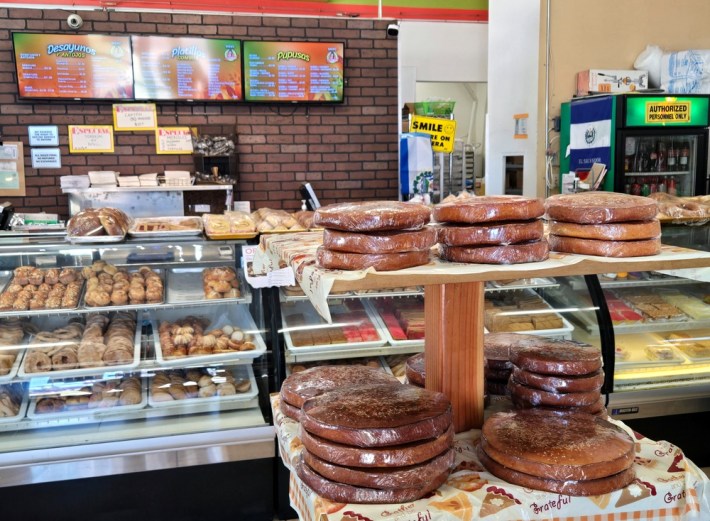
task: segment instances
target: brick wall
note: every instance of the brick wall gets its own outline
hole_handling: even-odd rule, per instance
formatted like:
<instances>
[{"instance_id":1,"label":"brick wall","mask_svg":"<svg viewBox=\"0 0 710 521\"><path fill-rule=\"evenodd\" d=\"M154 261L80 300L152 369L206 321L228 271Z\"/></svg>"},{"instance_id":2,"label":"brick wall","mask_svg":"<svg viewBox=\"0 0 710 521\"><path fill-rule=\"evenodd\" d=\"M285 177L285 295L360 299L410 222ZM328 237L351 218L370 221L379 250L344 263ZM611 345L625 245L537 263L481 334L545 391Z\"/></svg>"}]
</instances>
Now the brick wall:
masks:
<instances>
[{"instance_id":1,"label":"brick wall","mask_svg":"<svg viewBox=\"0 0 710 521\"><path fill-rule=\"evenodd\" d=\"M330 106L296 106L269 104L157 102L158 124L196 127L203 134L236 134L239 159L239 177L236 199L252 201L252 208L264 207L294 209L301 207L298 189L303 182L310 182L324 204L346 200L397 199L397 131L400 119L397 98L397 41L385 38L386 26L392 21L342 18L301 18L89 11L80 11L84 24L80 33L187 35L244 39L276 39L301 41L336 40L345 42L345 104ZM0 132L4 141L24 141L27 196L23 198L0 197L0 201L10 200L22 212L43 210L67 216L69 203L59 187L59 176L103 169L115 170L128 175L175 169L194 169L192 157L156 155L153 135L148 132L116 132L114 154L69 154L67 132L68 124L112 124L111 102L21 101L17 99L17 88L12 53L11 31L69 32L66 24L67 10L52 10L1 8L0 13ZM30 167L27 125L58 124L63 168L35 170Z\"/></svg>"}]
</instances>

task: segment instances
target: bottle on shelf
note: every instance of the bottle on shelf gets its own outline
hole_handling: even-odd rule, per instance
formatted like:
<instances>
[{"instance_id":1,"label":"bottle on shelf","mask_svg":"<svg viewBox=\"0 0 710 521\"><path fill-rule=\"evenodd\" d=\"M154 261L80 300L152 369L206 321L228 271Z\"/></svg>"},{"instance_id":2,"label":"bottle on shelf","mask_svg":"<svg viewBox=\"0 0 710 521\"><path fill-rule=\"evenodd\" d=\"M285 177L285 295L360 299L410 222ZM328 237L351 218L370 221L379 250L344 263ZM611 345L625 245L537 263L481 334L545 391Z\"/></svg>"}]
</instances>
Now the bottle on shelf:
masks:
<instances>
[{"instance_id":1,"label":"bottle on shelf","mask_svg":"<svg viewBox=\"0 0 710 521\"><path fill-rule=\"evenodd\" d=\"M649 189L649 193L652 194L657 192L657 177L652 177L650 178Z\"/></svg>"},{"instance_id":2,"label":"bottle on shelf","mask_svg":"<svg viewBox=\"0 0 710 521\"><path fill-rule=\"evenodd\" d=\"M647 177L644 177L642 183L641 190L641 194L639 195L646 196L650 195L650 185Z\"/></svg>"},{"instance_id":3,"label":"bottle on shelf","mask_svg":"<svg viewBox=\"0 0 710 521\"><path fill-rule=\"evenodd\" d=\"M656 145L652 143L651 148L649 154L649 158L648 171L657 171L658 155Z\"/></svg>"},{"instance_id":4,"label":"bottle on shelf","mask_svg":"<svg viewBox=\"0 0 710 521\"><path fill-rule=\"evenodd\" d=\"M667 178L662 176L658 178L657 188L657 192L664 193L668 192L667 191Z\"/></svg>"},{"instance_id":5,"label":"bottle on shelf","mask_svg":"<svg viewBox=\"0 0 710 521\"><path fill-rule=\"evenodd\" d=\"M640 179L638 178L632 178L633 180L631 186L631 194L634 195L641 195L641 188Z\"/></svg>"},{"instance_id":6,"label":"bottle on shelf","mask_svg":"<svg viewBox=\"0 0 710 521\"><path fill-rule=\"evenodd\" d=\"M679 162L679 167L680 171L688 171L689 166L689 162L690 148L689 142L687 141L683 143L680 153Z\"/></svg>"},{"instance_id":7,"label":"bottle on shelf","mask_svg":"<svg viewBox=\"0 0 710 521\"><path fill-rule=\"evenodd\" d=\"M665 172L667 168L667 146L665 141L659 140L658 145L656 168L657 172Z\"/></svg>"},{"instance_id":8,"label":"bottle on shelf","mask_svg":"<svg viewBox=\"0 0 710 521\"><path fill-rule=\"evenodd\" d=\"M677 195L676 186L676 180L674 176L671 176L668 181L667 192L670 195L676 196Z\"/></svg>"},{"instance_id":9,"label":"bottle on shelf","mask_svg":"<svg viewBox=\"0 0 710 521\"><path fill-rule=\"evenodd\" d=\"M677 170L677 149L673 141L671 139L670 145L668 149L667 156L667 170L672 172Z\"/></svg>"}]
</instances>

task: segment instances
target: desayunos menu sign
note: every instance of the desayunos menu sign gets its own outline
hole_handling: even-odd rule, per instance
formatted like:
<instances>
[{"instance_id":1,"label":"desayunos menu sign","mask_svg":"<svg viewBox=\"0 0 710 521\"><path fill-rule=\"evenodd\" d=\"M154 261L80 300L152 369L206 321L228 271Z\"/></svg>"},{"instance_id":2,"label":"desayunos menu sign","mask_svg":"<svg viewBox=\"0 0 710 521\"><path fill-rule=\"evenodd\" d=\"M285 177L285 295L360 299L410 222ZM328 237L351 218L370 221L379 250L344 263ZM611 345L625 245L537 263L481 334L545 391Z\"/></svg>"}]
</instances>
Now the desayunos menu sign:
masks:
<instances>
[{"instance_id":1,"label":"desayunos menu sign","mask_svg":"<svg viewBox=\"0 0 710 521\"><path fill-rule=\"evenodd\" d=\"M241 69L241 54L240 41L233 40L170 37L148 36L132 36L132 42L135 82L135 98L155 100L169 99L204 100L242 100Z\"/></svg>"},{"instance_id":2,"label":"desayunos menu sign","mask_svg":"<svg viewBox=\"0 0 710 521\"><path fill-rule=\"evenodd\" d=\"M133 97L133 78L129 37L90 34L90 35L28 33L13 33L14 50L20 96L31 98L84 98L107 99L129 99Z\"/></svg>"},{"instance_id":3,"label":"desayunos menu sign","mask_svg":"<svg viewBox=\"0 0 710 521\"><path fill-rule=\"evenodd\" d=\"M272 42L244 41L245 98L247 101L324 102L343 102L343 44L326 42Z\"/></svg>"}]
</instances>

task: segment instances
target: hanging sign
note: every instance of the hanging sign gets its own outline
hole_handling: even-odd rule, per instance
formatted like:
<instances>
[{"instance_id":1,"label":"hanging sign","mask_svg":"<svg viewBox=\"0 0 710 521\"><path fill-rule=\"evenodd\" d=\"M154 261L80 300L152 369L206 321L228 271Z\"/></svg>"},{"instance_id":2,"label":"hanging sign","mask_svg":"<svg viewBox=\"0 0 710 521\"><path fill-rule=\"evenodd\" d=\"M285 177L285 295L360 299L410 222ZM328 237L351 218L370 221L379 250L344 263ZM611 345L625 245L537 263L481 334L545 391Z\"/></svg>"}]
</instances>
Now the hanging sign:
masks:
<instances>
[{"instance_id":1,"label":"hanging sign","mask_svg":"<svg viewBox=\"0 0 710 521\"><path fill-rule=\"evenodd\" d=\"M68 127L69 135L69 147L70 153L112 153L114 150L113 127L109 125L71 125Z\"/></svg>"},{"instance_id":2,"label":"hanging sign","mask_svg":"<svg viewBox=\"0 0 710 521\"><path fill-rule=\"evenodd\" d=\"M192 136L189 127L158 127L156 130L156 152L159 154L193 154Z\"/></svg>"},{"instance_id":3,"label":"hanging sign","mask_svg":"<svg viewBox=\"0 0 710 521\"><path fill-rule=\"evenodd\" d=\"M144 104L113 104L113 113L114 129L118 131L155 130L157 126L156 106L151 103Z\"/></svg>"},{"instance_id":4,"label":"hanging sign","mask_svg":"<svg viewBox=\"0 0 710 521\"><path fill-rule=\"evenodd\" d=\"M453 152L456 126L456 121L452 120L433 117L427 117L414 115L411 119L411 126L410 131L428 134L431 136L431 146L433 151L438 152L445 152L449 153Z\"/></svg>"}]
</instances>

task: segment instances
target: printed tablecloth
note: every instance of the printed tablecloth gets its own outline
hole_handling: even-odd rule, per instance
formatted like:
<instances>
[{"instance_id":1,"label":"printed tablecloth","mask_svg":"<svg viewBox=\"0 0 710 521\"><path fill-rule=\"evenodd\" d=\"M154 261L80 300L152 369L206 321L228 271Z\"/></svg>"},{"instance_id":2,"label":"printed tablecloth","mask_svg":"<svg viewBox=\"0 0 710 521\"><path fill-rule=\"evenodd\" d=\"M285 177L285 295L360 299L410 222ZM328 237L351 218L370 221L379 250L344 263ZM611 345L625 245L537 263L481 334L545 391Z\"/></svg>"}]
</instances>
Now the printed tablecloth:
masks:
<instances>
[{"instance_id":1,"label":"printed tablecloth","mask_svg":"<svg viewBox=\"0 0 710 521\"><path fill-rule=\"evenodd\" d=\"M653 441L633 431L621 422L610 420L628 431L636 439L635 480L623 489L599 496L579 497L537 491L510 484L488 473L476 457L475 449L480 437L480 429L456 434L454 447L456 454L455 467L445 484L427 497L417 501L399 504L373 505L335 503L317 495L297 477L293 470L295 461L303 447L299 437L299 424L281 413L279 407L280 396L275 392L270 398L281 458L291 472L289 491L291 505L303 521L466 521L470 520L511 521L553 520L558 521L609 521L652 520L665 521L698 520L707 521L710 517L710 481L700 469L685 457L681 449L665 441Z\"/></svg>"}]
</instances>

